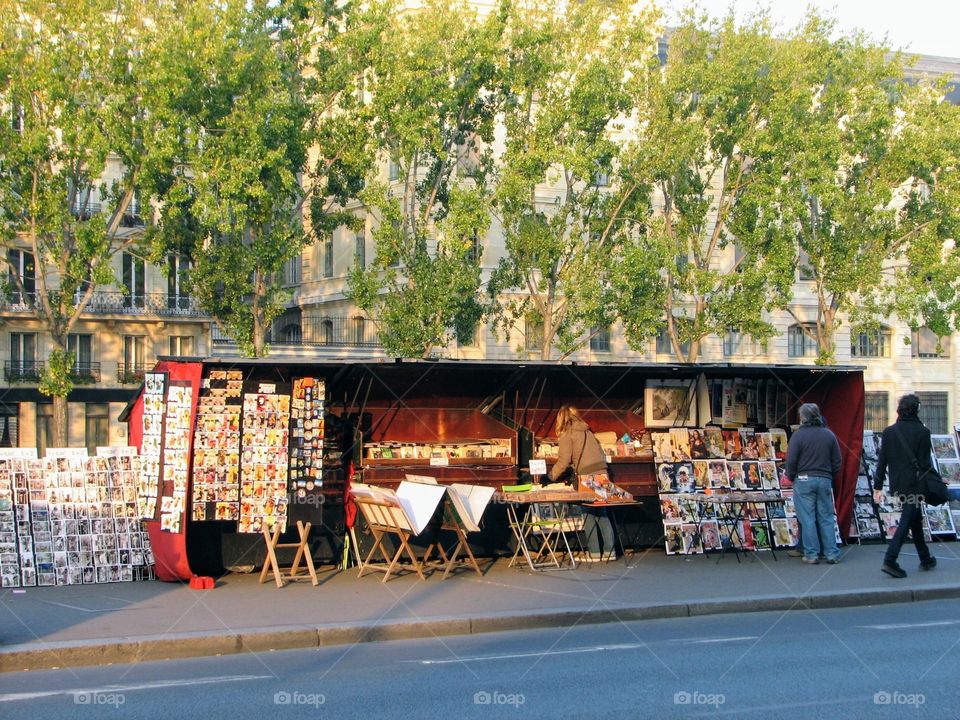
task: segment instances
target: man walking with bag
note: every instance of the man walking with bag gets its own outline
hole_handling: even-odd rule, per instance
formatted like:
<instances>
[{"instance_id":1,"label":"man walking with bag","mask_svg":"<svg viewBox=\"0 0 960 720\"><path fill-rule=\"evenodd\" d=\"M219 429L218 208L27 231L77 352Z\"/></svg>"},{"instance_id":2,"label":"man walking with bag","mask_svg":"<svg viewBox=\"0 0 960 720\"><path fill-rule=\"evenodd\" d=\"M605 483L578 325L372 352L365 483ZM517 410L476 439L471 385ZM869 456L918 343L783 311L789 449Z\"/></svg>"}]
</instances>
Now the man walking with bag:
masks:
<instances>
[{"instance_id":1,"label":"man walking with bag","mask_svg":"<svg viewBox=\"0 0 960 720\"><path fill-rule=\"evenodd\" d=\"M931 433L918 418L919 398L914 394L907 394L900 398L897 410L898 420L883 431L874 486L874 500L879 503L882 499L882 489L885 477L889 474L890 494L900 496L902 507L900 520L895 534L888 546L881 570L893 578L904 578L907 574L897 562L900 551L909 531L912 536L923 570L931 570L937 563L924 540L922 523L923 515L922 503L924 489L920 487L918 476L931 467Z\"/></svg>"}]
</instances>

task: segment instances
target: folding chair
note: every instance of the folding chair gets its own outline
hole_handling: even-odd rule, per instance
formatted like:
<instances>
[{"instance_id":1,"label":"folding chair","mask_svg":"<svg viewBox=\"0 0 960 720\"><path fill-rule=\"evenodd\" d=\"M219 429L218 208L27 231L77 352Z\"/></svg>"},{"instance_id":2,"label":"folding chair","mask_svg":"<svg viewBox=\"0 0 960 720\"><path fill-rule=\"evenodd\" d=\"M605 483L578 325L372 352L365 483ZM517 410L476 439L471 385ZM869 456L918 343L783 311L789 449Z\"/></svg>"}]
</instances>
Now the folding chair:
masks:
<instances>
[{"instance_id":1,"label":"folding chair","mask_svg":"<svg viewBox=\"0 0 960 720\"><path fill-rule=\"evenodd\" d=\"M264 528L263 533L266 541L267 551L267 557L260 575L259 582L264 583L268 573L272 571L278 588L282 588L285 581L293 581L306 578L308 576L298 576L300 562L303 558L313 586L318 586L318 581L308 543L308 538L312 523L296 522L300 540L298 542L290 543L278 543L283 529L279 522L275 527L271 536L269 528ZM279 565L275 551L282 548L297 548L294 560L288 572L284 573Z\"/></svg>"}]
</instances>

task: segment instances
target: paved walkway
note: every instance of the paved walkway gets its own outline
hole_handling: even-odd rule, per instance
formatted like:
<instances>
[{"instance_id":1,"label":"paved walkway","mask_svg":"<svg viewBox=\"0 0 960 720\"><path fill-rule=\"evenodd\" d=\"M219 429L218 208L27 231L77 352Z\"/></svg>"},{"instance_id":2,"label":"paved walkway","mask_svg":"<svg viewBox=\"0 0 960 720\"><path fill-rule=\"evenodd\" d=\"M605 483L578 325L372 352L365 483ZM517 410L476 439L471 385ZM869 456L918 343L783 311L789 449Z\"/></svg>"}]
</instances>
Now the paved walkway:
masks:
<instances>
[{"instance_id":1,"label":"paved walkway","mask_svg":"<svg viewBox=\"0 0 960 720\"><path fill-rule=\"evenodd\" d=\"M960 543L933 544L940 565L931 572L919 572L912 546L905 549L900 561L910 576L898 581L880 573L883 545L854 546L846 550L841 564L808 566L780 551L776 562L768 552L749 555L740 565L734 556L665 557L661 548L631 555L608 564L581 564L576 571L531 572L507 567L507 559L482 561L483 577L464 569L444 581L437 572L423 581L408 573L381 583L379 573L358 579L355 567L345 572L319 569L320 587L301 581L279 589L271 582L260 585L256 575L228 574L210 591L196 591L179 584L147 582L5 590L0 595L0 671L129 662L429 636L720 613L771 610L799 610L960 597Z\"/></svg>"}]
</instances>

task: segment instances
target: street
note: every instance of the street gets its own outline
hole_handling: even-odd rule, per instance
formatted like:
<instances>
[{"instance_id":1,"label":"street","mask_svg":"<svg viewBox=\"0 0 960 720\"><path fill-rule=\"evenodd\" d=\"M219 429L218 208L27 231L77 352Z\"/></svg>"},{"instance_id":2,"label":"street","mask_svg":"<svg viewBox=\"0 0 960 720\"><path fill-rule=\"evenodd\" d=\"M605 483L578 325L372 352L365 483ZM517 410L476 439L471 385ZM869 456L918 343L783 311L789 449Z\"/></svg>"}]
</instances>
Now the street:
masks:
<instances>
[{"instance_id":1,"label":"street","mask_svg":"<svg viewBox=\"0 0 960 720\"><path fill-rule=\"evenodd\" d=\"M675 718L696 717L764 718L955 718L960 697L955 675L960 645L958 602L948 600L807 612L753 613L487 634L174 661L0 675L0 717L22 720L46 718L155 718L165 716L217 718L308 717L458 718L547 717Z\"/></svg>"}]
</instances>

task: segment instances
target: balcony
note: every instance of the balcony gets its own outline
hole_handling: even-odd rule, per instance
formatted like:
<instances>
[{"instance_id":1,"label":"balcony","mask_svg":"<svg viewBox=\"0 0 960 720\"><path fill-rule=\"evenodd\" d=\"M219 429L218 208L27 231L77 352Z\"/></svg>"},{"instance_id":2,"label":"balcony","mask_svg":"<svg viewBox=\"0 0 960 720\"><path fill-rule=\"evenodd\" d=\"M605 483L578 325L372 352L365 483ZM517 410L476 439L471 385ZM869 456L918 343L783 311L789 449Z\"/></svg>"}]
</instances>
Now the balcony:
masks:
<instances>
[{"instance_id":1,"label":"balcony","mask_svg":"<svg viewBox=\"0 0 960 720\"><path fill-rule=\"evenodd\" d=\"M7 382L39 382L45 368L45 363L31 360L7 360L4 364L4 377Z\"/></svg>"},{"instance_id":2,"label":"balcony","mask_svg":"<svg viewBox=\"0 0 960 720\"><path fill-rule=\"evenodd\" d=\"M83 221L88 221L101 212L101 203L92 201L84 203L75 203L71 208L71 215L78 220Z\"/></svg>"},{"instance_id":3,"label":"balcony","mask_svg":"<svg viewBox=\"0 0 960 720\"><path fill-rule=\"evenodd\" d=\"M166 293L129 294L116 291L99 291L94 293L84 312L95 314L109 314L174 317L206 317L206 313L200 309L199 304L194 298L183 295L170 295Z\"/></svg>"},{"instance_id":4,"label":"balcony","mask_svg":"<svg viewBox=\"0 0 960 720\"><path fill-rule=\"evenodd\" d=\"M117 379L119 384L138 384L144 381L146 369L146 363L132 363L118 362Z\"/></svg>"},{"instance_id":5,"label":"balcony","mask_svg":"<svg viewBox=\"0 0 960 720\"><path fill-rule=\"evenodd\" d=\"M334 317L307 318L300 323L292 323L280 328L275 327L271 337L268 341L273 346L351 348L381 348L374 321L362 318ZM214 324L212 338L213 345L226 345L234 343L233 339L224 333L218 326Z\"/></svg>"},{"instance_id":6,"label":"balcony","mask_svg":"<svg viewBox=\"0 0 960 720\"><path fill-rule=\"evenodd\" d=\"M70 379L76 384L90 384L99 383L101 379L101 368L99 362L78 362L74 363L70 373Z\"/></svg>"}]
</instances>

